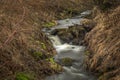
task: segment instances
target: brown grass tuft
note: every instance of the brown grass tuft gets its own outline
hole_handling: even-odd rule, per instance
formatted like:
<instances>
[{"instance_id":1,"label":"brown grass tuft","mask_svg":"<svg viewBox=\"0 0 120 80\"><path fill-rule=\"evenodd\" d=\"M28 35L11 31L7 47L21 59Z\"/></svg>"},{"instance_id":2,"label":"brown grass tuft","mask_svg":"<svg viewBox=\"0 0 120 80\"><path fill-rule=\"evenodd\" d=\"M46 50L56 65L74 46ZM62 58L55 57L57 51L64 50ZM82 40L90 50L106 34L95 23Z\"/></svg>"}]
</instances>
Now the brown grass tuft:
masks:
<instances>
[{"instance_id":1,"label":"brown grass tuft","mask_svg":"<svg viewBox=\"0 0 120 80\"><path fill-rule=\"evenodd\" d=\"M86 35L86 39L85 39L88 43L89 48L92 53L87 62L88 66L88 67L91 71L95 72L100 76L100 80L119 80L120 78L118 77L120 74L120 61L119 63L120 55L120 34L119 36L120 30L120 6L119 6L113 10L109 11L109 13L100 13L100 12L98 13L96 18L95 19L95 20L97 23L96 27L90 32Z\"/></svg>"}]
</instances>

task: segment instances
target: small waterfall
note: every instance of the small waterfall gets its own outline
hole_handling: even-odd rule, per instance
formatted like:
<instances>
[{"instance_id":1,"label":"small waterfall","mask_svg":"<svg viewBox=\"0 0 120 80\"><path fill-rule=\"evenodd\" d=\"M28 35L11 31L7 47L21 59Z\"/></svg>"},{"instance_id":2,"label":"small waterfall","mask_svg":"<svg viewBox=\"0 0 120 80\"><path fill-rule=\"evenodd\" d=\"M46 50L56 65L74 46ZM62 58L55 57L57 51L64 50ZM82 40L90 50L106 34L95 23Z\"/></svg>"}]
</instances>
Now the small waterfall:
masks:
<instances>
[{"instance_id":1,"label":"small waterfall","mask_svg":"<svg viewBox=\"0 0 120 80\"><path fill-rule=\"evenodd\" d=\"M81 16L80 18L80 16L69 19L61 20L56 21L59 23L59 24L53 28L49 29L44 29L43 31L47 34L49 39L50 39L53 44L54 48L56 49L57 53L54 57L54 60L58 63L63 66L64 71L60 74L58 74L51 76L47 77L46 80L97 80L96 77L95 77L85 70L83 64L84 64L85 54L85 46L81 46L68 44L66 43L62 43L60 39L57 35L51 35L50 32L54 30L52 29L65 29L69 27L78 24L76 25L81 25L80 22L82 19L81 17L84 17L82 16L90 13L88 10L87 12L85 12L81 13ZM64 59L66 59L64 58L72 60L70 61L72 62L68 65L65 64L61 61Z\"/></svg>"},{"instance_id":2,"label":"small waterfall","mask_svg":"<svg viewBox=\"0 0 120 80\"><path fill-rule=\"evenodd\" d=\"M62 45L60 38L56 35L57 36L54 36L50 35L49 38L53 44L54 48L55 47L58 45Z\"/></svg>"}]
</instances>

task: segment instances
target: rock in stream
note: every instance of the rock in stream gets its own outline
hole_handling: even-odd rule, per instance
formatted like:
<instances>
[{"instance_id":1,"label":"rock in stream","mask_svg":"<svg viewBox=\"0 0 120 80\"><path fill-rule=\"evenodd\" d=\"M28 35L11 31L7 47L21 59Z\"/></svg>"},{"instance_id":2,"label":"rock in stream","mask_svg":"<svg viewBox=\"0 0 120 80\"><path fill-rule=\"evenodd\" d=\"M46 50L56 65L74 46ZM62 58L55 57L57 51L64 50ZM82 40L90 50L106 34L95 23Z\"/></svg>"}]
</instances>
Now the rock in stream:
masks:
<instances>
[{"instance_id":1,"label":"rock in stream","mask_svg":"<svg viewBox=\"0 0 120 80\"><path fill-rule=\"evenodd\" d=\"M78 16L70 19L60 20L57 21L58 25L54 26L53 28L47 29L48 28L44 29L43 30L48 37L51 41L52 42L55 49L56 49L57 53L54 57L55 62L56 62L61 65L62 65L64 70L61 74L57 74L52 76L47 77L46 80L97 80L95 76L94 76L89 72L84 69L85 50L85 46L83 46L83 40L85 35L87 31L85 28L86 27L82 25L81 22L83 16L90 14L91 11L87 11L83 13L82 12L81 16Z\"/></svg>"}]
</instances>

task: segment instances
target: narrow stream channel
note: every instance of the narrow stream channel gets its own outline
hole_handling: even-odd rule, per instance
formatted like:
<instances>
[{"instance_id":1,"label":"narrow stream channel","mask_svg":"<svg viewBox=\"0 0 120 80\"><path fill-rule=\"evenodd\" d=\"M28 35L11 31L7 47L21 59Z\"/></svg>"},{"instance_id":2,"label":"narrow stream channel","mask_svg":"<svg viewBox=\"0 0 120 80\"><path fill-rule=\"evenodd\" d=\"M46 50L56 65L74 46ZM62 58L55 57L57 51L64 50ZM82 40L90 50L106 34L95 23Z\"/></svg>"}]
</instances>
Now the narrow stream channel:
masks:
<instances>
[{"instance_id":1,"label":"narrow stream channel","mask_svg":"<svg viewBox=\"0 0 120 80\"><path fill-rule=\"evenodd\" d=\"M62 64L62 66L64 70L62 73L47 77L46 80L97 80L95 76L94 76L89 72L88 72L84 69L84 65L85 51L85 46L74 45L67 43L62 43L60 39L57 35L53 35L49 34L54 30L56 29L60 29L69 28L71 26L77 25L81 25L80 21L84 18L83 17L91 13L91 11L86 11L82 13L80 14L82 15L74 17L70 19L60 20L57 21L58 25L50 29L43 29L43 30L46 34L53 44L54 48L56 49L57 53L54 57L55 62L59 63L61 66ZM66 59L65 58L71 59L73 61L69 64L64 64L62 63L62 59Z\"/></svg>"}]
</instances>

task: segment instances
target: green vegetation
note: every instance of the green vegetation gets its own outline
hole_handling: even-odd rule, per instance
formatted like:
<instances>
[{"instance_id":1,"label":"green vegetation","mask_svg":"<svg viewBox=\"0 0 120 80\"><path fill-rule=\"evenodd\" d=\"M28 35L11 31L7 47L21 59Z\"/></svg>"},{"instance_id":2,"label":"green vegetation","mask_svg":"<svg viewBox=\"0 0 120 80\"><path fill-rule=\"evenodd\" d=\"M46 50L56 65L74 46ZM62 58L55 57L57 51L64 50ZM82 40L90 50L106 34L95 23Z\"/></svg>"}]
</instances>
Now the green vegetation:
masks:
<instances>
[{"instance_id":1,"label":"green vegetation","mask_svg":"<svg viewBox=\"0 0 120 80\"><path fill-rule=\"evenodd\" d=\"M44 27L52 27L56 25L56 23L54 22L46 22L48 23L44 23L43 26Z\"/></svg>"},{"instance_id":2,"label":"green vegetation","mask_svg":"<svg viewBox=\"0 0 120 80\"><path fill-rule=\"evenodd\" d=\"M53 58L49 58L45 60L48 61L50 63L50 67L54 70L60 72L58 71L62 71L62 67L55 62Z\"/></svg>"},{"instance_id":3,"label":"green vegetation","mask_svg":"<svg viewBox=\"0 0 120 80\"><path fill-rule=\"evenodd\" d=\"M55 62L53 58L47 58L49 59L45 59L48 61L49 61L49 62L54 64Z\"/></svg>"},{"instance_id":4,"label":"green vegetation","mask_svg":"<svg viewBox=\"0 0 120 80\"><path fill-rule=\"evenodd\" d=\"M42 52L35 52L32 54L35 59L42 59L44 56Z\"/></svg>"},{"instance_id":5,"label":"green vegetation","mask_svg":"<svg viewBox=\"0 0 120 80\"><path fill-rule=\"evenodd\" d=\"M33 74L23 73L25 72L19 72L21 73L17 73L16 76L16 80L34 80L34 78Z\"/></svg>"},{"instance_id":6,"label":"green vegetation","mask_svg":"<svg viewBox=\"0 0 120 80\"><path fill-rule=\"evenodd\" d=\"M86 29L82 27L81 28L80 26L80 30L83 31Z\"/></svg>"},{"instance_id":7,"label":"green vegetation","mask_svg":"<svg viewBox=\"0 0 120 80\"><path fill-rule=\"evenodd\" d=\"M46 49L46 47L45 43L41 43L42 48L45 49Z\"/></svg>"},{"instance_id":8,"label":"green vegetation","mask_svg":"<svg viewBox=\"0 0 120 80\"><path fill-rule=\"evenodd\" d=\"M89 56L90 55L90 51L86 50L85 53L86 56Z\"/></svg>"}]
</instances>

